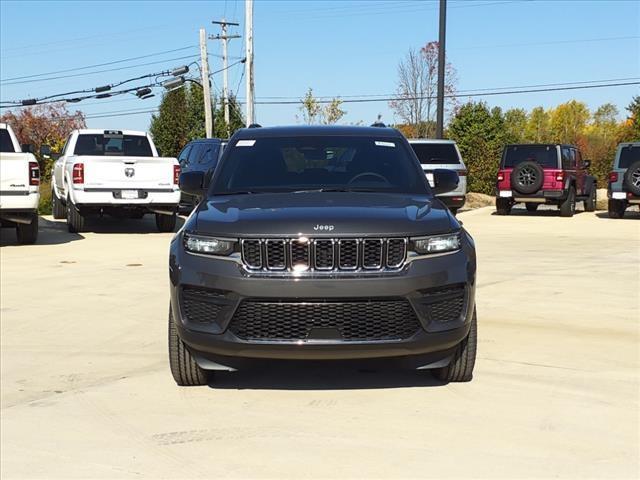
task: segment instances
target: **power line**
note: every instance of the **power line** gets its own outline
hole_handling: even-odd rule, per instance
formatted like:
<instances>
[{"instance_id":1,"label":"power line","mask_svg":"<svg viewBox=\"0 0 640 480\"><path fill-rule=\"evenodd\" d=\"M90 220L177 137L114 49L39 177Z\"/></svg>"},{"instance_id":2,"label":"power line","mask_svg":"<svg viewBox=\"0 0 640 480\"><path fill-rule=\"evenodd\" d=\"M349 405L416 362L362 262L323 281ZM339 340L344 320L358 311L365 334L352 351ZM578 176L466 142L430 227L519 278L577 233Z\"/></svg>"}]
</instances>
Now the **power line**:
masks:
<instances>
[{"instance_id":1,"label":"power line","mask_svg":"<svg viewBox=\"0 0 640 480\"><path fill-rule=\"evenodd\" d=\"M38 82L44 81L55 80L65 78L79 77L89 75L129 69L158 64L171 62L188 59L197 59L199 56L190 55L162 60L127 66L109 69L100 70L69 75L65 75L54 77L49 77L40 79L36 79L12 82L3 83L4 86Z\"/></svg>"},{"instance_id":2,"label":"power line","mask_svg":"<svg viewBox=\"0 0 640 480\"><path fill-rule=\"evenodd\" d=\"M165 54L170 53L187 50L188 49L197 48L197 45L191 45L185 47L142 55L134 57L102 63L67 69L24 76L0 79L0 83L3 83L16 80L29 79L49 75L53 75L94 68L122 63Z\"/></svg>"}]
</instances>

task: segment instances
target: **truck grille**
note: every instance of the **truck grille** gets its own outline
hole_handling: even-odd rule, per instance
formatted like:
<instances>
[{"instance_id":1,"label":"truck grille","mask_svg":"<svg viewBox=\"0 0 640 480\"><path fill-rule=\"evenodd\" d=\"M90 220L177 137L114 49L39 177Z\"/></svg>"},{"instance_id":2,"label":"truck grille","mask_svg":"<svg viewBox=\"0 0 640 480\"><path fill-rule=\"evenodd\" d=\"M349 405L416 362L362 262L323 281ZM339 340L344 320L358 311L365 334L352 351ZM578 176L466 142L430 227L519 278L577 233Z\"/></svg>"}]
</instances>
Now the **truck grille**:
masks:
<instances>
[{"instance_id":1,"label":"truck grille","mask_svg":"<svg viewBox=\"0 0 640 480\"><path fill-rule=\"evenodd\" d=\"M245 239L241 242L242 259L245 266L249 269L259 271L291 271L296 272L312 270L321 271L339 270L344 271L393 269L400 269L404 264L407 253L407 238L371 238L361 239L357 238L341 239L308 239L304 237L299 239Z\"/></svg>"},{"instance_id":2,"label":"truck grille","mask_svg":"<svg viewBox=\"0 0 640 480\"><path fill-rule=\"evenodd\" d=\"M409 338L422 328L413 309L408 301L399 299L387 300L366 299L324 302L320 301L281 301L257 300L251 299L242 302L233 316L229 329L238 337L245 340L280 341L288 341L318 339L329 339L341 341L374 341L397 340Z\"/></svg>"}]
</instances>

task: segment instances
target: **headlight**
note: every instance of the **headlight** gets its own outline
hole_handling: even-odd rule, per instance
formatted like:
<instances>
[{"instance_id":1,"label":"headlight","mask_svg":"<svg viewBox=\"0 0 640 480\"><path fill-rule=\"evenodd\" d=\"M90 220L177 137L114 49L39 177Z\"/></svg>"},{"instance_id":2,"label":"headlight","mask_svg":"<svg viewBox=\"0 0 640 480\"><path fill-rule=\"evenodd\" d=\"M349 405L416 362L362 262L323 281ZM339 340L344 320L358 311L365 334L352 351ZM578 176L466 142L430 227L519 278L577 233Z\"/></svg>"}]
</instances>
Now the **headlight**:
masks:
<instances>
[{"instance_id":1,"label":"headlight","mask_svg":"<svg viewBox=\"0 0 640 480\"><path fill-rule=\"evenodd\" d=\"M458 232L452 234L440 235L428 237L412 239L413 245L413 249L420 254L428 254L448 252L460 249L461 244L460 233Z\"/></svg>"},{"instance_id":2,"label":"headlight","mask_svg":"<svg viewBox=\"0 0 640 480\"><path fill-rule=\"evenodd\" d=\"M216 255L228 255L234 251L235 242L231 240L227 240L211 237L195 235L184 233L184 245L186 250L190 252L203 254Z\"/></svg>"}]
</instances>

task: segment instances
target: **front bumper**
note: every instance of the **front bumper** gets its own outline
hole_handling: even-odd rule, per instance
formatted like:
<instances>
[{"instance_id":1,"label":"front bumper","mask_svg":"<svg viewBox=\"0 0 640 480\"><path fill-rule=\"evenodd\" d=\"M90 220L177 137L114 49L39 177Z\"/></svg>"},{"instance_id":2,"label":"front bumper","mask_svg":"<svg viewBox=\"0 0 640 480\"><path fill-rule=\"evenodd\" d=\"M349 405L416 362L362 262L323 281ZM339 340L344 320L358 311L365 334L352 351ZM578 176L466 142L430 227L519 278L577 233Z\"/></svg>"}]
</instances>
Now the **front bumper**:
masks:
<instances>
[{"instance_id":1,"label":"front bumper","mask_svg":"<svg viewBox=\"0 0 640 480\"><path fill-rule=\"evenodd\" d=\"M363 360L372 359L397 361L413 367L446 365L455 348L467 336L475 305L475 282L476 262L474 248L470 240L464 234L463 249L453 253L411 261L402 271L391 274L373 275L368 274L344 276L292 278L255 276L247 273L240 263L233 259L210 258L186 253L182 247L182 235L178 234L172 243L170 256L171 304L173 317L179 334L203 368L216 368L220 365L235 368L244 365L246 360ZM409 303L420 324L415 333L407 338L388 340L358 341L339 339L251 340L240 338L231 331L232 320L242 302L257 299L267 302L332 302L400 299ZM425 312L425 300L431 290L456 285L464 289L464 302L458 318L442 322ZM215 321L207 324L190 321L185 312L183 287L214 290L221 295Z\"/></svg>"}]
</instances>

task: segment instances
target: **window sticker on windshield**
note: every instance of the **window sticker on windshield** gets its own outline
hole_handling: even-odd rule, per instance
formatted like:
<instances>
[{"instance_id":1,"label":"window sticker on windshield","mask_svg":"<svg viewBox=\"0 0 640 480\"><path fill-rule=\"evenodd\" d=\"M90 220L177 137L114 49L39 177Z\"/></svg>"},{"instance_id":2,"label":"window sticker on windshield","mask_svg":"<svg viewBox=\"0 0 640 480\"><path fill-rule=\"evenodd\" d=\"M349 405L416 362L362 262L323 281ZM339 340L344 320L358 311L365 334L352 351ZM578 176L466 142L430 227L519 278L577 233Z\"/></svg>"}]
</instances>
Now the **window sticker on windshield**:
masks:
<instances>
[{"instance_id":1,"label":"window sticker on windshield","mask_svg":"<svg viewBox=\"0 0 640 480\"><path fill-rule=\"evenodd\" d=\"M393 142L379 141L375 141L375 145L377 146L390 147L394 148L397 145Z\"/></svg>"},{"instance_id":2,"label":"window sticker on windshield","mask_svg":"<svg viewBox=\"0 0 640 480\"><path fill-rule=\"evenodd\" d=\"M240 140L236 143L236 147L250 147L255 145L256 140Z\"/></svg>"}]
</instances>

